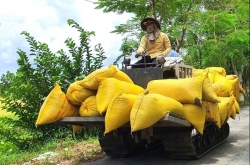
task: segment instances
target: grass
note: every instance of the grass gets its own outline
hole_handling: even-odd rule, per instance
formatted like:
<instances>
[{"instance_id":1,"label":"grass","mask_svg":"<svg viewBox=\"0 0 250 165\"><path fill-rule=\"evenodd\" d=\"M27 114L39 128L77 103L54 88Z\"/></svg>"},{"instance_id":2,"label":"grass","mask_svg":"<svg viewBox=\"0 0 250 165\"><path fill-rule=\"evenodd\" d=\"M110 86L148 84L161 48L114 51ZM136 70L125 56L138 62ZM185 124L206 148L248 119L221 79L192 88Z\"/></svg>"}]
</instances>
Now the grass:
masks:
<instances>
[{"instance_id":1,"label":"grass","mask_svg":"<svg viewBox=\"0 0 250 165\"><path fill-rule=\"evenodd\" d=\"M34 148L33 151L18 153L20 154L5 155L1 155L0 158L0 164L3 165L17 165L27 163L30 165L42 165L46 164L53 165L76 165L81 163L86 162L92 161L104 156L105 156L100 147L99 143L97 139L91 139L84 141L78 141L70 139L60 139L62 140L58 140L52 141L43 146L37 146L37 148ZM41 160L37 160L33 158L37 158L40 155L45 153L47 152L53 152L57 153L57 155L52 157L47 157Z\"/></svg>"},{"instance_id":2,"label":"grass","mask_svg":"<svg viewBox=\"0 0 250 165\"><path fill-rule=\"evenodd\" d=\"M8 152L0 153L0 165L16 165L23 164L27 162L30 165L69 165L75 165L79 164L83 162L88 162L102 157L106 155L102 151L97 138L90 138L87 140L82 140L82 141L71 139L59 139L51 141L42 146L38 145L31 150L23 152L19 151L16 152L12 151ZM19 120L13 113L12 113L2 109L1 101L0 104L0 126L4 129L10 129L9 126L1 122L1 119L6 117ZM35 160L40 155L47 152L54 152L58 154L53 157L47 157L41 160ZM13 143L6 141L0 141L0 150L1 146L6 147L11 150L11 146L5 144L7 142L11 144Z\"/></svg>"}]
</instances>

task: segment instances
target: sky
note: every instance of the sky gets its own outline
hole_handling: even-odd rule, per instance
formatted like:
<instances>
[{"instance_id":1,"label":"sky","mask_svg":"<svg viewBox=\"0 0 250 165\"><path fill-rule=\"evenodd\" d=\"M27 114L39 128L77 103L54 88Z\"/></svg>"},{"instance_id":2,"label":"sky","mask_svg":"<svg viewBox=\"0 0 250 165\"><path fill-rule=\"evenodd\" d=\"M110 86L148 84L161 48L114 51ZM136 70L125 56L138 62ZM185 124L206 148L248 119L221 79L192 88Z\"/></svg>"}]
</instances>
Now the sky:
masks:
<instances>
[{"instance_id":1,"label":"sky","mask_svg":"<svg viewBox=\"0 0 250 165\"><path fill-rule=\"evenodd\" d=\"M94 31L96 35L91 37L91 47L101 42L102 48L103 46L107 58L104 62L104 67L115 61L115 60L121 53L119 50L122 43L122 39L124 36L116 34L110 33L117 25L126 23L126 22L132 15L127 13L119 15L115 13L104 13L99 9L94 9L95 5L88 0L0 0L0 76L8 71L15 73L18 67L17 62L18 57L17 50L20 49L25 51L28 56L30 47L24 35L20 35L22 31L26 31L38 41L43 43L47 43L51 51L54 53L61 49L67 52L67 48L64 42L69 36L78 42L79 32L74 28L70 27L67 23L67 19L72 19L79 24L83 28L88 31Z\"/></svg>"}]
</instances>

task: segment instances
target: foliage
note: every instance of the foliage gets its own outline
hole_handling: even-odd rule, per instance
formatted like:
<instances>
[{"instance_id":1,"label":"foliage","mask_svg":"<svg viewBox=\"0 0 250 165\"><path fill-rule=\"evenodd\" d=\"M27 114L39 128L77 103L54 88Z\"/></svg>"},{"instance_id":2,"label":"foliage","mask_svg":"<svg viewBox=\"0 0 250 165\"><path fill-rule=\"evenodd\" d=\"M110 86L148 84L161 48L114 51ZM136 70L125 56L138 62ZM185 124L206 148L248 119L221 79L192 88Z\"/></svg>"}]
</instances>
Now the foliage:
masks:
<instances>
[{"instance_id":1,"label":"foliage","mask_svg":"<svg viewBox=\"0 0 250 165\"><path fill-rule=\"evenodd\" d=\"M71 138L66 138L62 139L57 139L51 140L47 142L43 145L35 145L29 150L25 152L17 152L15 153L13 152L9 154L0 154L0 163L1 165L18 164L32 164L36 165L43 164L74 164L78 163L79 164L83 162L84 161L90 161L90 160L95 158L95 155L99 155L102 152L97 139L77 140L79 139L75 140ZM58 154L58 155L50 158L50 159L32 160L33 159L38 157L38 156L47 152L51 152L52 151ZM68 162L71 161L73 162Z\"/></svg>"},{"instance_id":2,"label":"foliage","mask_svg":"<svg viewBox=\"0 0 250 165\"><path fill-rule=\"evenodd\" d=\"M9 137L9 132L13 131L12 130L12 129L9 125L5 125L4 122L4 121L6 117L0 117L0 155L3 154L9 155L10 154L15 153L18 149L18 147L13 143L6 138ZM12 136L10 137L15 136L16 136L16 131Z\"/></svg>"},{"instance_id":3,"label":"foliage","mask_svg":"<svg viewBox=\"0 0 250 165\"><path fill-rule=\"evenodd\" d=\"M19 48L17 52L19 56L18 63L19 67L15 76L14 74L8 72L7 74L2 76L1 83L2 89L4 88L3 94L4 98L1 98L2 108L9 112L15 113L19 120L8 119L4 120L4 124L12 126L12 130L7 130L3 133L9 141L16 145L21 149L27 149L33 144L39 144L56 137L64 138L65 137L71 136L71 127L54 123L35 127L35 123L41 106L48 95L57 81L65 92L70 84L71 83L87 75L98 68L102 67L102 62L105 58L103 49L100 44L96 45L95 48L96 53L94 56L90 44L90 36L95 34L85 30L74 21L69 19L68 24L79 32L79 46L77 46L76 42L71 38L66 39L65 43L69 50L70 55L68 55L61 49L56 54L51 51L46 43L42 43L38 41L27 32L23 31L20 35L24 35L30 46L30 52L29 56ZM14 132L17 134L13 136Z\"/></svg>"},{"instance_id":4,"label":"foliage","mask_svg":"<svg viewBox=\"0 0 250 165\"><path fill-rule=\"evenodd\" d=\"M32 137L30 133L26 131L22 128L17 126L18 127L13 127L13 124L10 124L6 122L8 120L9 122L8 118L1 117L0 120L0 144L1 142L0 149L0 153L10 154L12 153L16 153L18 149L22 149L21 150L28 148L30 144L31 146L32 141Z\"/></svg>"},{"instance_id":5,"label":"foliage","mask_svg":"<svg viewBox=\"0 0 250 165\"><path fill-rule=\"evenodd\" d=\"M126 38L123 39L123 44L121 46L120 51L122 51L122 55L118 56L116 60L113 64L116 65L118 65L118 63L121 58L126 56L130 56L134 51L135 53L135 47L138 47L138 42L134 41L136 40L130 39L126 37Z\"/></svg>"},{"instance_id":6,"label":"foliage","mask_svg":"<svg viewBox=\"0 0 250 165\"><path fill-rule=\"evenodd\" d=\"M93 138L98 138L101 132L101 128L100 127L90 126L83 126L85 127L81 130L79 132L75 133L74 138L77 139L83 139L85 140Z\"/></svg>"},{"instance_id":7,"label":"foliage","mask_svg":"<svg viewBox=\"0 0 250 165\"><path fill-rule=\"evenodd\" d=\"M135 15L125 23L115 27L114 33L136 37L135 41L139 41L142 35L140 25L140 21L145 17L151 16L158 20L161 24L161 30L166 32L170 39L173 49L179 53L184 57L185 63L191 65L195 68L204 68L212 66L217 66L225 68L227 70L227 74L234 74L239 77L244 88L245 89L249 88L249 66L250 60L249 51L249 2L245 0L230 0L210 1L199 0L195 1L185 0L172 0L164 1L153 0L119 1L99 0L95 2L97 9L103 9L103 12L115 12L121 14L125 12ZM126 40L124 40L120 50L124 53L120 56L124 56L126 51L124 48Z\"/></svg>"},{"instance_id":8,"label":"foliage","mask_svg":"<svg viewBox=\"0 0 250 165\"><path fill-rule=\"evenodd\" d=\"M4 91L5 89L10 87L11 85L11 83L13 79L15 76L15 74L8 71L7 72L6 76L4 73L1 77L0 90L0 96L4 97L2 96L4 96Z\"/></svg>"}]
</instances>

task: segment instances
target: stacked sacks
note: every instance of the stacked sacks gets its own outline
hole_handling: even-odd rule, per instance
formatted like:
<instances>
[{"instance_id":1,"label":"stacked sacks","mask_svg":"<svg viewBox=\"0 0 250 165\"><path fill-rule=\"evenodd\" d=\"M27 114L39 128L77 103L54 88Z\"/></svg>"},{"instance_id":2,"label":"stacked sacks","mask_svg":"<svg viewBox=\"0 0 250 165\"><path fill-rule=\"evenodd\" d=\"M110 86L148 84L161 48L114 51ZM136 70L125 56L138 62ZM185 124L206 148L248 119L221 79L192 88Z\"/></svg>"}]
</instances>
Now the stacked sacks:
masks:
<instances>
[{"instance_id":1,"label":"stacked sacks","mask_svg":"<svg viewBox=\"0 0 250 165\"><path fill-rule=\"evenodd\" d=\"M107 110L105 120L106 129L105 133L107 133L130 121L132 132L150 127L151 126L165 116L169 111L185 117L197 130L199 133L203 134L205 121L214 121L219 129L223 123L228 119L228 116L235 117L235 113L233 112L239 111L239 106L233 100L233 96L229 99L232 106L231 111L226 111L226 116L222 109L225 102L224 99L217 95L213 87L213 83L217 83L217 77L214 75L218 73L222 76L226 74L225 70L221 67L219 72L216 72L216 67L211 68L213 69L197 70L193 71L193 78L177 79L153 80L147 84L147 89L141 93L139 91L133 95L137 95L136 100L125 98L128 97L126 93L117 93L117 91L120 85L116 84L114 80L107 78L100 83L98 91L104 91L101 86L109 81L109 85L104 85L105 92L106 96L103 95L103 99L99 99L100 102L110 95L108 93L111 89L111 95L106 104L111 108L113 103L113 110ZM126 105L126 111L123 111L122 105ZM130 112L130 120L127 118ZM118 96L122 97L117 100ZM213 77L213 81L209 80ZM132 91L128 90L129 94ZM121 116L124 116L123 121ZM116 92L112 92L113 89ZM114 96L114 93L118 94ZM169 106L173 104L175 106ZM180 108L180 104L183 106ZM176 106L176 109L172 108ZM115 127L110 125L116 125ZM104 112L106 111L104 107ZM113 124L118 123L120 124Z\"/></svg>"},{"instance_id":2,"label":"stacked sacks","mask_svg":"<svg viewBox=\"0 0 250 165\"><path fill-rule=\"evenodd\" d=\"M204 125L206 120L214 120L219 128L227 121L229 117L235 118L236 114L240 112L239 106L235 100L232 90L237 88L232 85L234 82L237 86L238 81L230 77L226 77L225 71L222 67L217 73L216 67L204 70L200 69L193 69L193 78L175 79L153 80L148 83L146 90L139 86L134 84L132 80L123 72L110 65L109 68L104 68L96 70L83 79L83 80L72 83L68 89L66 96L54 96L64 100L63 104L67 103L71 107L75 108L74 113L63 115L50 122L58 120L63 117L68 116L98 116L105 115L105 133L108 133L120 127L126 123L130 122L132 132L150 127L151 126L162 118L169 112L170 112L183 116L196 128L199 133L203 134ZM219 80L220 76L224 77L222 81L227 81L231 83L231 87L227 84L228 91L223 94L216 93L215 84L220 84L221 88L225 83ZM73 126L73 131L76 132L83 127ZM229 108L231 110L223 110ZM238 89L240 90L240 85ZM58 108L60 109L60 104Z\"/></svg>"},{"instance_id":3,"label":"stacked sacks","mask_svg":"<svg viewBox=\"0 0 250 165\"><path fill-rule=\"evenodd\" d=\"M221 126L221 125L219 113L219 107L218 103L220 103L220 99L219 98L216 94L214 90L211 82L209 78L209 73L208 69L193 69L193 77L201 76L203 77L202 92L202 106L200 111L197 112L201 114L199 115L202 120L189 120L190 122L191 123L201 130L204 128L205 121L210 121L215 122L219 129ZM192 115L191 113L186 113L186 117L189 118L191 118L187 115L193 116ZM222 69L221 69L222 71L224 70ZM199 129L198 132L200 132Z\"/></svg>"},{"instance_id":4,"label":"stacked sacks","mask_svg":"<svg viewBox=\"0 0 250 165\"><path fill-rule=\"evenodd\" d=\"M226 95L219 95L221 94L217 95L221 97L226 97L224 100L227 100L227 96L228 97L230 97L232 99L233 96L235 99L235 100L232 107L232 114L229 116L233 119L235 119L237 113L238 115L240 112L240 108L238 103L240 99L240 93L244 94L244 90L240 84L239 79L237 75L231 75L221 74L223 77L223 81L219 80L219 82L224 82L222 81L226 82L223 84L221 83L221 88L224 88L220 91L225 91ZM217 75L221 73L219 67L215 67L213 68L218 68L217 72L214 72L214 77L216 77L215 75ZM216 90L216 85L214 85L214 90ZM228 119L228 118L229 117L225 118ZM216 84L216 81L215 82ZM236 114L235 113L236 111Z\"/></svg>"},{"instance_id":5,"label":"stacked sacks","mask_svg":"<svg viewBox=\"0 0 250 165\"><path fill-rule=\"evenodd\" d=\"M112 64L108 67L106 67L98 69L94 71L85 77L83 80L77 81L71 84L68 89L66 95L68 100L73 104L77 106L80 106L80 115L83 116L96 116L100 115L97 110L96 97L98 88L101 81L105 79L110 77L133 84L133 81L123 72L119 70L113 65Z\"/></svg>"},{"instance_id":6,"label":"stacked sacks","mask_svg":"<svg viewBox=\"0 0 250 165\"><path fill-rule=\"evenodd\" d=\"M92 108L89 106L89 110L84 110L83 106L89 98L84 101L80 108L80 116L96 116L105 115L105 134L110 132L118 128L128 122L129 122L129 118L131 109L134 102L137 97L137 94L145 90L139 86L134 84L132 80L123 72L117 69L111 64L109 68L105 68L94 71L85 78L79 82L79 85L87 89L96 90L97 92L95 96L95 100L92 95ZM93 115L86 113L90 111L90 107ZM84 106L87 107L87 105Z\"/></svg>"},{"instance_id":7,"label":"stacked sacks","mask_svg":"<svg viewBox=\"0 0 250 165\"><path fill-rule=\"evenodd\" d=\"M209 102L205 103L207 108L207 114L206 120L216 120L216 123L219 128L223 124L230 118L235 119L236 115L240 113L240 108L238 103L239 99L239 93L241 93L239 80L237 76L238 75L227 75L225 69L221 67L209 67L203 70L201 69L195 69L192 71L197 72L201 72L207 70L208 70L208 77L212 85L212 89L216 94L220 101L217 106L214 104ZM216 109L218 108L219 112L220 122L218 119L218 113ZM208 109L209 106L210 109Z\"/></svg>"},{"instance_id":8,"label":"stacked sacks","mask_svg":"<svg viewBox=\"0 0 250 165\"><path fill-rule=\"evenodd\" d=\"M149 82L147 86L147 89L149 89L149 93L155 93L163 95L171 98L177 101L183 105L183 115L196 129L199 133L203 134L204 124L205 124L206 112L204 107L202 107L202 100L204 96L203 90L203 86L205 77L202 72L196 73L195 76L191 78L178 79L174 79L154 80ZM217 100L216 99L218 98L213 98L214 95L205 92L205 96L209 98ZM204 89L209 90L209 87Z\"/></svg>"},{"instance_id":9,"label":"stacked sacks","mask_svg":"<svg viewBox=\"0 0 250 165\"><path fill-rule=\"evenodd\" d=\"M82 80L71 83L65 95L62 91L58 83L55 87L49 94L43 104L39 112L38 119L37 117L36 125L39 125L56 122L64 117L77 116L101 116L101 114L105 112L106 109L99 112L97 109L97 95L99 84L107 78L112 78L116 80L121 82L121 88L115 88L118 89L124 89L124 91L128 93L131 91L133 95L145 89L134 84L132 80L123 72L119 70L113 65L111 64L108 68L104 68L98 69L91 73L86 77ZM105 92L109 92L109 90L101 90L98 95L101 99L98 102L102 102L103 98L102 98L101 94L104 94L104 98L106 96ZM73 125L73 131L74 133L78 131L84 127L80 127ZM106 101L107 105L110 103Z\"/></svg>"}]
</instances>

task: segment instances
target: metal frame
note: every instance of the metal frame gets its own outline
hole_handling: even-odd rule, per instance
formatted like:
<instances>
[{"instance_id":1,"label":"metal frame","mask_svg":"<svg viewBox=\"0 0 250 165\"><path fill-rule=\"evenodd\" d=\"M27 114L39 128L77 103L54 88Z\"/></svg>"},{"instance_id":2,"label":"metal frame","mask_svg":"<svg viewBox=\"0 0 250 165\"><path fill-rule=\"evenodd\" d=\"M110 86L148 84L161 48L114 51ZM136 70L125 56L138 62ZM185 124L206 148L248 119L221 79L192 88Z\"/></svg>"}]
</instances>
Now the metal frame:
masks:
<instances>
[{"instance_id":1,"label":"metal frame","mask_svg":"<svg viewBox=\"0 0 250 165\"><path fill-rule=\"evenodd\" d=\"M180 64L176 64L175 67L175 74L177 78L188 78L192 77L192 71L193 67L189 65Z\"/></svg>"}]
</instances>

